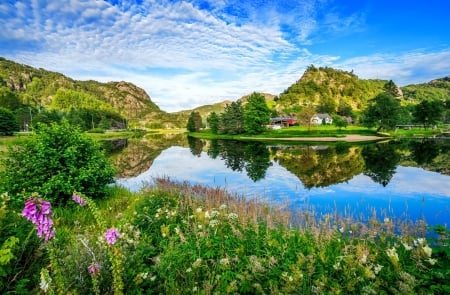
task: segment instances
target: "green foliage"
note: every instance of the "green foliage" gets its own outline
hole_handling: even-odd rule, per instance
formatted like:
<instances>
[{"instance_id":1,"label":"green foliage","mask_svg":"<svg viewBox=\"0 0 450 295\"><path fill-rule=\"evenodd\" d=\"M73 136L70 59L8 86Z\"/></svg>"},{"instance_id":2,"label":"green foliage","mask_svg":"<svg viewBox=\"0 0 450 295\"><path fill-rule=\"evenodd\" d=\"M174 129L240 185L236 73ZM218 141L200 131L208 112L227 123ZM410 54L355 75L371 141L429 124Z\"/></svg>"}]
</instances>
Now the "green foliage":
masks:
<instances>
[{"instance_id":1,"label":"green foliage","mask_svg":"<svg viewBox=\"0 0 450 295\"><path fill-rule=\"evenodd\" d=\"M207 122L211 131L213 134L217 134L220 126L220 118L217 114L216 112L213 112L209 114L207 118Z\"/></svg>"},{"instance_id":2,"label":"green foliage","mask_svg":"<svg viewBox=\"0 0 450 295\"><path fill-rule=\"evenodd\" d=\"M394 97L400 97L402 96L400 91L396 84L391 80L390 80L384 85L383 89L385 93L390 95Z\"/></svg>"},{"instance_id":3,"label":"green foliage","mask_svg":"<svg viewBox=\"0 0 450 295\"><path fill-rule=\"evenodd\" d=\"M20 100L15 92L14 92L8 88L0 85L0 107L8 109L12 111L16 110L17 109L22 105Z\"/></svg>"},{"instance_id":4,"label":"green foliage","mask_svg":"<svg viewBox=\"0 0 450 295\"><path fill-rule=\"evenodd\" d=\"M311 127L311 119L314 115L316 113L313 107L307 106L305 106L298 112L297 117L299 123L304 126L308 126L308 131L310 131Z\"/></svg>"},{"instance_id":5,"label":"green foliage","mask_svg":"<svg viewBox=\"0 0 450 295\"><path fill-rule=\"evenodd\" d=\"M370 127L377 126L379 130L383 129L386 130L390 130L394 129L397 124L399 124L401 117L401 107L399 101L392 96L388 94L383 93L378 95L372 100L370 105L364 112L362 121L365 126Z\"/></svg>"},{"instance_id":6,"label":"green foliage","mask_svg":"<svg viewBox=\"0 0 450 295\"><path fill-rule=\"evenodd\" d=\"M19 126L17 122L13 113L7 109L0 107L0 135L12 135L14 132L19 131Z\"/></svg>"},{"instance_id":7,"label":"green foliage","mask_svg":"<svg viewBox=\"0 0 450 295\"><path fill-rule=\"evenodd\" d=\"M241 102L233 102L225 107L224 111L220 117L220 123L219 134L227 134L234 135L244 133L244 111Z\"/></svg>"},{"instance_id":8,"label":"green foliage","mask_svg":"<svg viewBox=\"0 0 450 295\"><path fill-rule=\"evenodd\" d=\"M444 110L444 105L442 101L434 100L424 100L415 106L414 113L414 118L416 122L422 123L425 127L436 124L438 120L442 119L442 117Z\"/></svg>"},{"instance_id":9,"label":"green foliage","mask_svg":"<svg viewBox=\"0 0 450 295\"><path fill-rule=\"evenodd\" d=\"M193 113L192 111L189 117L188 122L186 127L189 132L194 132L198 131L203 127L202 124L202 119L200 113L194 111Z\"/></svg>"},{"instance_id":10,"label":"green foliage","mask_svg":"<svg viewBox=\"0 0 450 295\"><path fill-rule=\"evenodd\" d=\"M50 201L60 203L65 203L74 190L81 191L92 197L98 197L103 195L105 191L105 186L113 181L114 169L96 143L81 133L79 129L64 122L59 125L53 122L50 126L40 125L34 138L23 143L23 145L10 150L8 156L4 161L4 169L0 171L1 179L1 188L13 195L25 192L37 192Z\"/></svg>"},{"instance_id":11,"label":"green foliage","mask_svg":"<svg viewBox=\"0 0 450 295\"><path fill-rule=\"evenodd\" d=\"M249 134L257 134L262 133L266 129L264 125L267 125L270 120L270 116L271 112L266 103L264 96L259 93L253 92L249 97L244 107L244 112L243 116L244 122L244 130Z\"/></svg>"}]
</instances>

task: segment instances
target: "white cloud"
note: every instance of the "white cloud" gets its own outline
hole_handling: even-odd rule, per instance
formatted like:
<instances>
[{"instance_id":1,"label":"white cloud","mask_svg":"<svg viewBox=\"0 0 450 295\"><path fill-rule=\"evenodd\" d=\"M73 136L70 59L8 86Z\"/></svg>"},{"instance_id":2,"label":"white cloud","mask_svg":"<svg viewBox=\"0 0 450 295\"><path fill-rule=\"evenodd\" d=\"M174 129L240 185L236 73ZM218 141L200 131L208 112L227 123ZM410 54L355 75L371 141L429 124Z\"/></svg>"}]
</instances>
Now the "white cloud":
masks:
<instances>
[{"instance_id":1,"label":"white cloud","mask_svg":"<svg viewBox=\"0 0 450 295\"><path fill-rule=\"evenodd\" d=\"M160 0L144 1L138 5L133 1L119 1L119 5L112 5L104 1L18 1L13 4L0 4L0 39L25 44L19 48L0 50L5 57L19 62L60 72L76 79L95 79L100 81L119 80L129 81L145 89L152 98L163 110L172 111L189 108L226 99L236 99L252 91L262 91L277 94L299 79L306 67L311 64L336 67L355 71L361 78L376 78L391 79L400 85L411 81L423 82L436 77L428 77L436 73L449 74L450 50L445 48L440 51L419 50L398 55L374 54L343 60L338 56L327 54L318 54L303 47L316 42L322 43L334 33L343 34L363 27L365 16L361 13L353 13L343 17L336 9L326 14L321 11L328 1L273 1L263 0L256 2L228 0L203 2L210 6L208 10L200 9L198 1L173 1Z\"/></svg>"}]
</instances>

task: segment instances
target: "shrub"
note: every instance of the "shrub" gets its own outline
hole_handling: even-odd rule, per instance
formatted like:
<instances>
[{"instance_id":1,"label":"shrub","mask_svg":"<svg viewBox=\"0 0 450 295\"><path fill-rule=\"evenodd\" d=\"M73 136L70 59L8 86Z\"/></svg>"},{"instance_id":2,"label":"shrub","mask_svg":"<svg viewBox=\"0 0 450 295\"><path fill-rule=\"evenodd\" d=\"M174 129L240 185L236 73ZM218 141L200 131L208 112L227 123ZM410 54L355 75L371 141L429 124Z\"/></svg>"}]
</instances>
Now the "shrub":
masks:
<instances>
[{"instance_id":1,"label":"shrub","mask_svg":"<svg viewBox=\"0 0 450 295\"><path fill-rule=\"evenodd\" d=\"M19 131L19 124L17 123L15 118L12 112L7 109L3 108L0 107L0 135L12 135L14 132Z\"/></svg>"},{"instance_id":2,"label":"shrub","mask_svg":"<svg viewBox=\"0 0 450 295\"><path fill-rule=\"evenodd\" d=\"M71 196L73 191L83 191L87 196L97 197L103 195L107 184L113 182L114 169L97 143L82 134L79 128L71 126L66 121L61 124L40 125L36 132L36 136L19 146L9 150L8 155L3 164L4 169L0 173L0 186L3 191L7 191L12 195L23 193L37 192L47 200L53 203L63 203Z\"/></svg>"}]
</instances>

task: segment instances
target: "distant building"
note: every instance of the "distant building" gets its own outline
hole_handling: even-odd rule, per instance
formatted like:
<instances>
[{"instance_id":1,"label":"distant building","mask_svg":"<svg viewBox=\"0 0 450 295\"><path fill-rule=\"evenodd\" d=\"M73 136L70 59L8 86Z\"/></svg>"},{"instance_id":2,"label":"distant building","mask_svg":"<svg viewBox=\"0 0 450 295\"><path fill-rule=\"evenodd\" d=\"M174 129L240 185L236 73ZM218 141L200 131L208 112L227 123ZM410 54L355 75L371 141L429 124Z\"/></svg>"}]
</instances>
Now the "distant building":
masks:
<instances>
[{"instance_id":1,"label":"distant building","mask_svg":"<svg viewBox=\"0 0 450 295\"><path fill-rule=\"evenodd\" d=\"M287 127L294 125L296 122L297 124L297 119L296 119L292 117L277 117L275 118L271 118L270 123L270 125L276 125L280 126Z\"/></svg>"},{"instance_id":2,"label":"distant building","mask_svg":"<svg viewBox=\"0 0 450 295\"><path fill-rule=\"evenodd\" d=\"M315 114L311 119L311 123L314 124L318 125L327 124L331 124L333 123L333 119L331 117L328 113L317 113L319 114Z\"/></svg>"}]
</instances>

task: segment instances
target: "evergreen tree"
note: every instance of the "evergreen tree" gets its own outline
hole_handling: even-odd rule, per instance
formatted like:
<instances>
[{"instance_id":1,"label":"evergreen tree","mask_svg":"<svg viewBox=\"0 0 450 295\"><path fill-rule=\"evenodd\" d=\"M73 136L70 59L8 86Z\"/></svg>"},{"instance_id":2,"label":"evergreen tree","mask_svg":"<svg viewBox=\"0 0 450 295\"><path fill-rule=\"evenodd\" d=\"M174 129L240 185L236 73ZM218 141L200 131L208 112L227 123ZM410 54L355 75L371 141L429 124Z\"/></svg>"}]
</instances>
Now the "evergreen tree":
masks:
<instances>
[{"instance_id":1,"label":"evergreen tree","mask_svg":"<svg viewBox=\"0 0 450 295\"><path fill-rule=\"evenodd\" d=\"M254 92L250 96L247 101L247 103L244 107L244 128L247 133L252 134L257 134L262 133L265 129L265 125L269 123L270 117L271 112L266 103L264 96L259 93Z\"/></svg>"},{"instance_id":2,"label":"evergreen tree","mask_svg":"<svg viewBox=\"0 0 450 295\"><path fill-rule=\"evenodd\" d=\"M207 118L207 122L211 131L213 134L217 134L220 126L220 117L214 112L212 112Z\"/></svg>"},{"instance_id":3,"label":"evergreen tree","mask_svg":"<svg viewBox=\"0 0 450 295\"><path fill-rule=\"evenodd\" d=\"M189 132L194 132L199 131L202 127L202 120L201 116L199 112L193 111L191 113L186 127Z\"/></svg>"},{"instance_id":4,"label":"evergreen tree","mask_svg":"<svg viewBox=\"0 0 450 295\"><path fill-rule=\"evenodd\" d=\"M233 102L226 106L224 112L221 117L221 133L234 135L235 134L240 134L244 132L244 114L242 104L239 102Z\"/></svg>"}]
</instances>

